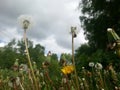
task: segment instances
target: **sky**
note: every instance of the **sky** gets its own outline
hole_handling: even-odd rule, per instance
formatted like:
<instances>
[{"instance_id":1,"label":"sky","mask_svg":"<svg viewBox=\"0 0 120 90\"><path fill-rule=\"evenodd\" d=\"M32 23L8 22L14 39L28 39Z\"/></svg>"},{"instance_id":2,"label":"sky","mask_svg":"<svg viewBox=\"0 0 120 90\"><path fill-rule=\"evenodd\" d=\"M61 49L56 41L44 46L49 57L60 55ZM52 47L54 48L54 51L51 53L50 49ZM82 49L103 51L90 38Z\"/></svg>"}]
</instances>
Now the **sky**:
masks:
<instances>
[{"instance_id":1,"label":"sky","mask_svg":"<svg viewBox=\"0 0 120 90\"><path fill-rule=\"evenodd\" d=\"M77 36L74 40L74 45L76 50L81 44L82 44L87 42L83 33L84 33L81 27L80 26L80 22L79 17L81 14L79 9L78 11L78 5L80 1L81 0L0 0L0 46L3 46L9 42L14 38L18 40L19 39L23 38L23 30L20 26L18 22L18 17L20 17L22 15L28 15L32 17L33 19L33 27L29 30L27 32L27 37L35 43L33 44L40 44L45 47L45 52L52 51L50 52L58 54L60 55L62 53L71 53L71 37L70 30L71 26L73 26L77 27Z\"/></svg>"}]
</instances>

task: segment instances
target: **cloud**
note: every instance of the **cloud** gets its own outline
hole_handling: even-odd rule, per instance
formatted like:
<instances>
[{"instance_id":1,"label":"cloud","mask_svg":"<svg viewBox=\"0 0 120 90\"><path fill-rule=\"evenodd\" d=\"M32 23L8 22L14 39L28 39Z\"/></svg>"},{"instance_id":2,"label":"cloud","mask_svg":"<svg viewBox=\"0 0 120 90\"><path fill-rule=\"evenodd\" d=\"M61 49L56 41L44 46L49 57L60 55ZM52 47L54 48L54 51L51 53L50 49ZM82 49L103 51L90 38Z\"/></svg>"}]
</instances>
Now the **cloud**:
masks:
<instances>
[{"instance_id":1,"label":"cloud","mask_svg":"<svg viewBox=\"0 0 120 90\"><path fill-rule=\"evenodd\" d=\"M31 15L33 18L35 23L32 29L27 32L28 38L29 38L37 43L39 43L46 46L45 47L45 48L50 50L56 52L58 51L59 53L63 51L70 52L71 48L71 41L70 28L71 26L75 26L79 27L78 30L80 31L77 38L75 40L75 48L76 48L86 41L84 38L83 32L81 28L80 29L80 24L79 17L80 13L77 9L77 5L79 4L79 0L33 0L1 0L0 3L0 31L1 35L0 36L1 40L3 40L9 42L13 37L18 38L18 39L22 37L23 32L19 25L18 26L17 18L21 15L28 14L26 15Z\"/></svg>"}]
</instances>

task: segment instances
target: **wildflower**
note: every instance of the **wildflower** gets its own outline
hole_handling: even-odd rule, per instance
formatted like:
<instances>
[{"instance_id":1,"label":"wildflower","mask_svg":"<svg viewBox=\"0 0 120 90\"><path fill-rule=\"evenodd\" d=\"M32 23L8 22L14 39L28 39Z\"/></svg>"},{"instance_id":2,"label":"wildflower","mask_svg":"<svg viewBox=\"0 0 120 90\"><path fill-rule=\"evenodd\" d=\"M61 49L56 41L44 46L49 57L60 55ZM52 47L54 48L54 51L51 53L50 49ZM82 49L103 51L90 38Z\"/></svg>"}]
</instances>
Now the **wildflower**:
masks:
<instances>
[{"instance_id":1,"label":"wildflower","mask_svg":"<svg viewBox=\"0 0 120 90\"><path fill-rule=\"evenodd\" d=\"M91 67L94 67L94 62L89 62L89 66Z\"/></svg>"},{"instance_id":2,"label":"wildflower","mask_svg":"<svg viewBox=\"0 0 120 90\"><path fill-rule=\"evenodd\" d=\"M95 66L96 69L101 70L103 68L101 63L96 63Z\"/></svg>"},{"instance_id":3,"label":"wildflower","mask_svg":"<svg viewBox=\"0 0 120 90\"><path fill-rule=\"evenodd\" d=\"M23 15L21 15L18 19L19 22L22 27L22 28L26 30L26 29L30 29L33 23L32 21L33 21L31 16Z\"/></svg>"},{"instance_id":4,"label":"wildflower","mask_svg":"<svg viewBox=\"0 0 120 90\"><path fill-rule=\"evenodd\" d=\"M74 66L72 65L67 65L69 66L64 66L61 70L65 75L68 74L72 73L74 70Z\"/></svg>"}]
</instances>

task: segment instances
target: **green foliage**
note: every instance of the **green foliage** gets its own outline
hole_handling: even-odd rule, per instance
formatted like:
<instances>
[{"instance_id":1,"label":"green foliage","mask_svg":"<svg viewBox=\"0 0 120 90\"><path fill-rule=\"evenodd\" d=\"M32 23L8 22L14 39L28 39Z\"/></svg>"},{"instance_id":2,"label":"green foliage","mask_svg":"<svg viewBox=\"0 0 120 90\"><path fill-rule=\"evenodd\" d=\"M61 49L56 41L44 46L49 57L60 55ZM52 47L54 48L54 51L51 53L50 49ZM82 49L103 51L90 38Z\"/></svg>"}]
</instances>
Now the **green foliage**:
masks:
<instances>
[{"instance_id":1,"label":"green foliage","mask_svg":"<svg viewBox=\"0 0 120 90\"><path fill-rule=\"evenodd\" d=\"M53 61L57 61L58 63L58 58L57 54L53 53L51 56L51 60Z\"/></svg>"},{"instance_id":2,"label":"green foliage","mask_svg":"<svg viewBox=\"0 0 120 90\"><path fill-rule=\"evenodd\" d=\"M82 68L83 67L87 67L85 68L89 69L88 64L90 62L94 62L94 63L98 62L102 63L103 67L106 68L109 63L113 63L114 66L116 71L120 71L120 70L116 68L119 68L120 63L119 59L115 53L114 51L108 51L110 52L106 51L105 51L101 49L96 50L96 52L92 52L90 47L88 45L84 44L82 45L76 50L75 55L75 60L77 69L79 72ZM93 53L90 53L91 52Z\"/></svg>"},{"instance_id":3,"label":"green foliage","mask_svg":"<svg viewBox=\"0 0 120 90\"><path fill-rule=\"evenodd\" d=\"M72 55L68 53L62 53L60 57L60 65L67 64L68 62L68 64L72 63Z\"/></svg>"},{"instance_id":4,"label":"green foliage","mask_svg":"<svg viewBox=\"0 0 120 90\"><path fill-rule=\"evenodd\" d=\"M12 40L5 46L1 48L0 53L0 67L3 68L11 68L16 59L19 59L19 63L26 63L27 61L26 55L24 54L26 54L25 49L25 47L23 39L17 41L14 39ZM31 58L31 60L36 62L38 68L40 68L42 64L42 63L45 59L44 53L45 49L44 47L39 44L36 44L34 48L33 46L33 42L29 40L27 40L28 42L28 46Z\"/></svg>"},{"instance_id":5,"label":"green foliage","mask_svg":"<svg viewBox=\"0 0 120 90\"><path fill-rule=\"evenodd\" d=\"M12 41L8 43L9 44L2 48L4 49L1 51L0 58L0 67L3 68L11 68L12 65L17 57L16 54L14 47L13 47L16 43L15 44L15 39L12 40Z\"/></svg>"},{"instance_id":6,"label":"green foliage","mask_svg":"<svg viewBox=\"0 0 120 90\"><path fill-rule=\"evenodd\" d=\"M81 12L82 10L83 15L80 16L80 21L82 22L82 26L85 32L86 37L89 41L89 45L95 49L99 48L100 49L105 49L108 42L107 35L107 31L106 33L107 28L112 27L119 35L120 33L120 24L119 26L120 22L119 23L120 15L119 17L120 13L120 4L119 6L120 1L118 0L82 0L80 4Z\"/></svg>"},{"instance_id":7,"label":"green foliage","mask_svg":"<svg viewBox=\"0 0 120 90\"><path fill-rule=\"evenodd\" d=\"M40 68L42 64L42 63L45 59L44 53L45 49L44 47L39 44L36 44L35 47L29 47L30 57L31 55L31 60L36 62L38 68Z\"/></svg>"},{"instance_id":8,"label":"green foliage","mask_svg":"<svg viewBox=\"0 0 120 90\"><path fill-rule=\"evenodd\" d=\"M54 87L55 85L56 89L59 85L61 81L61 72L59 64L57 60L53 61L55 60L52 60L49 67L49 74L51 78L51 79L54 83Z\"/></svg>"},{"instance_id":9,"label":"green foliage","mask_svg":"<svg viewBox=\"0 0 120 90\"><path fill-rule=\"evenodd\" d=\"M119 37L120 33L120 20L119 22L120 16L120 4L119 6L120 1L118 0L81 0L81 2L79 4L79 8L81 9L82 15L81 14L80 19L84 33L86 37L87 40L88 38L88 44L84 44L82 45L76 50L75 57L77 68L79 70L80 70L82 66L89 68L87 66L89 62L101 62L103 65L105 69L109 63L113 63L113 64L116 69L116 71L120 71L116 68L119 68L120 63L119 59L113 50L109 50L107 47L109 42L111 43L108 39L107 32L107 28L113 28L118 35Z\"/></svg>"}]
</instances>

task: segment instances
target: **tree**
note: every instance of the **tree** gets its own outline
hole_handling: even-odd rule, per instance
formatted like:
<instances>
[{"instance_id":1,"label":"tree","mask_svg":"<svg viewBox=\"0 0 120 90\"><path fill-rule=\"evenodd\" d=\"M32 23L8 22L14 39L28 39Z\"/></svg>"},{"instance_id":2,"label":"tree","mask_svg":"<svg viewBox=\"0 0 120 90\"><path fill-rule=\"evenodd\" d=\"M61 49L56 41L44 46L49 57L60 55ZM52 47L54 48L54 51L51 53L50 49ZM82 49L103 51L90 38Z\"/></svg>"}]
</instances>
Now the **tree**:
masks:
<instances>
[{"instance_id":1,"label":"tree","mask_svg":"<svg viewBox=\"0 0 120 90\"><path fill-rule=\"evenodd\" d=\"M14 47L16 43L15 39L14 39L10 41L6 46L2 47L2 49L0 53L0 67L3 68L11 68L14 63L14 62L17 58L16 51Z\"/></svg>"},{"instance_id":2,"label":"tree","mask_svg":"<svg viewBox=\"0 0 120 90\"><path fill-rule=\"evenodd\" d=\"M12 40L5 46L0 49L0 67L3 68L11 68L14 63L16 59L20 59L19 60L20 65L21 63L25 64L23 63L27 63L26 56L25 47L23 39L17 41L14 39ZM45 53L45 48L39 44L36 44L34 48L33 46L33 42L31 40L27 40L28 44L28 48L30 53L31 60L37 64L38 68L42 66L42 62L45 60L44 51Z\"/></svg>"},{"instance_id":3,"label":"tree","mask_svg":"<svg viewBox=\"0 0 120 90\"><path fill-rule=\"evenodd\" d=\"M45 53L45 48L39 44L36 44L34 48L29 48L31 59L31 60L35 61L38 67L38 68L42 66L42 62L45 60L44 51Z\"/></svg>"},{"instance_id":4,"label":"tree","mask_svg":"<svg viewBox=\"0 0 120 90\"><path fill-rule=\"evenodd\" d=\"M79 3L82 13L84 14L80 16L80 20L82 24L82 26L85 32L86 38L90 41L88 42L90 46L94 48L96 51L98 48L101 49L105 50L105 49L108 43L107 34L106 30L108 29L106 28L112 27L119 35L120 33L120 20L119 22L120 18L120 4L119 6L120 0L81 0L80 5Z\"/></svg>"},{"instance_id":5,"label":"tree","mask_svg":"<svg viewBox=\"0 0 120 90\"><path fill-rule=\"evenodd\" d=\"M98 49L94 52L92 52L90 46L88 44L84 44L82 45L76 50L75 54L75 58L77 70L78 72L83 68L81 67L86 67L84 68L89 69L89 65L88 67L89 62L91 62L98 63L96 62L102 63L103 67L105 68L110 64L108 63L113 63L114 66L115 64L115 68L120 68L119 67L120 64L119 59L115 53L112 52L114 51L108 51L110 52L106 51L102 50L103 49ZM118 69L116 70L119 71Z\"/></svg>"},{"instance_id":6,"label":"tree","mask_svg":"<svg viewBox=\"0 0 120 90\"><path fill-rule=\"evenodd\" d=\"M91 47L86 43L84 44L83 44L79 47L77 48L79 49L76 49L75 53L76 51L75 56L79 57L78 56L82 54L88 55L92 55L91 54L93 51Z\"/></svg>"},{"instance_id":7,"label":"tree","mask_svg":"<svg viewBox=\"0 0 120 90\"><path fill-rule=\"evenodd\" d=\"M82 44L81 46L76 49L75 54L75 60L77 69L79 72L82 68L83 67L89 66L88 65L89 61L90 63L91 54L92 56L92 51L91 47L87 44Z\"/></svg>"},{"instance_id":8,"label":"tree","mask_svg":"<svg viewBox=\"0 0 120 90\"><path fill-rule=\"evenodd\" d=\"M52 53L51 57L51 61L55 61L58 62L58 58L57 54L53 53Z\"/></svg>"}]
</instances>

